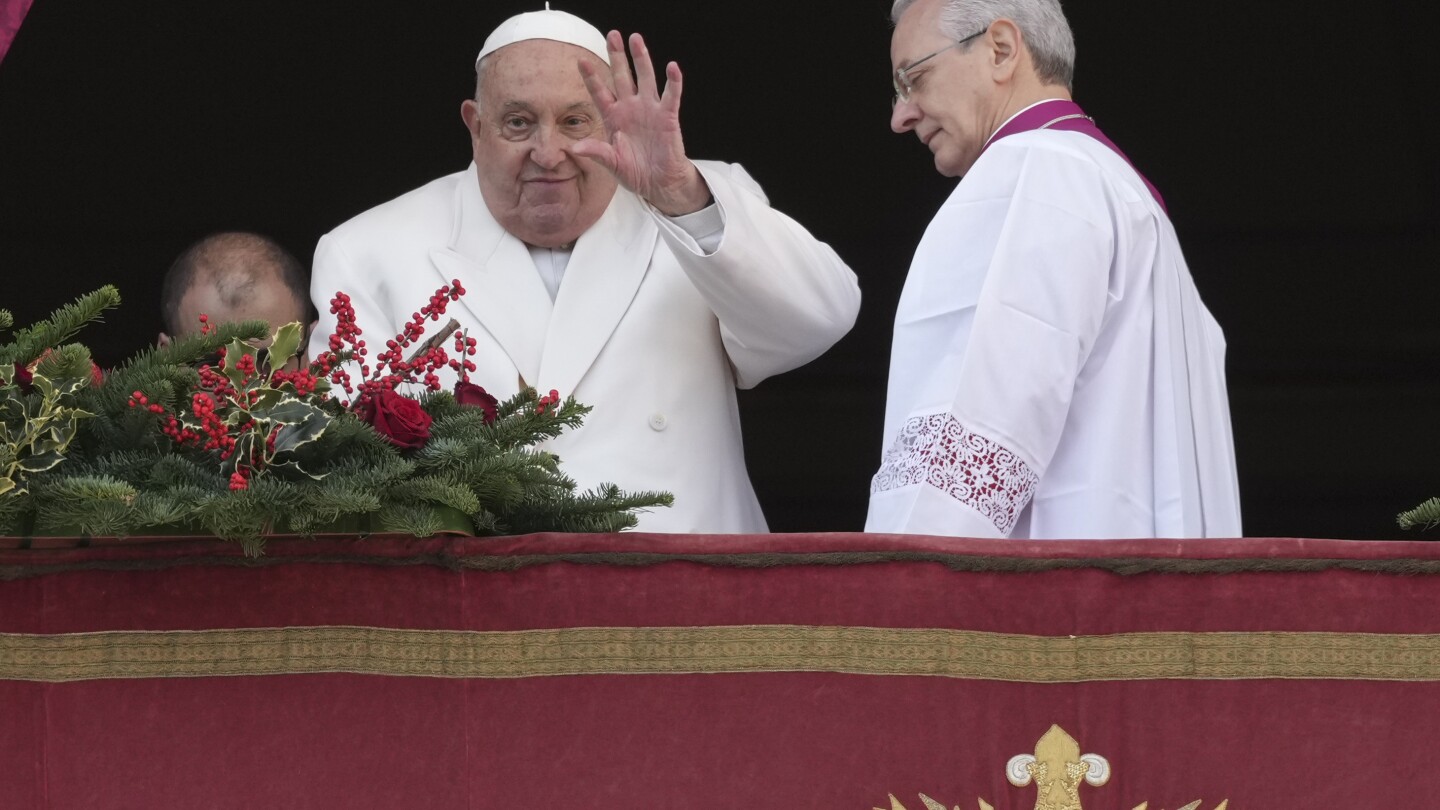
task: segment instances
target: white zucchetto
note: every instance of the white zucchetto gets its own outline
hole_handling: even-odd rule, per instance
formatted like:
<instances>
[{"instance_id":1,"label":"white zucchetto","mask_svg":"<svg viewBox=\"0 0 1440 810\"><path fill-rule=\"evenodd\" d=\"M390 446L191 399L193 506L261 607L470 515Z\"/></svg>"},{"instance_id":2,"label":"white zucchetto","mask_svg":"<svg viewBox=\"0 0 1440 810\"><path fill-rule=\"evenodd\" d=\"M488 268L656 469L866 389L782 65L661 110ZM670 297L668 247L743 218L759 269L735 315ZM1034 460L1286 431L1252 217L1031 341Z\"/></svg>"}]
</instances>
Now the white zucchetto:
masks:
<instances>
[{"instance_id":1,"label":"white zucchetto","mask_svg":"<svg viewBox=\"0 0 1440 810\"><path fill-rule=\"evenodd\" d=\"M476 59L476 66L487 55L508 45L527 40L544 39L575 45L594 53L606 64L610 63L605 35L592 25L578 17L569 13L550 9L547 1L545 10L519 14L504 21L489 35Z\"/></svg>"}]
</instances>

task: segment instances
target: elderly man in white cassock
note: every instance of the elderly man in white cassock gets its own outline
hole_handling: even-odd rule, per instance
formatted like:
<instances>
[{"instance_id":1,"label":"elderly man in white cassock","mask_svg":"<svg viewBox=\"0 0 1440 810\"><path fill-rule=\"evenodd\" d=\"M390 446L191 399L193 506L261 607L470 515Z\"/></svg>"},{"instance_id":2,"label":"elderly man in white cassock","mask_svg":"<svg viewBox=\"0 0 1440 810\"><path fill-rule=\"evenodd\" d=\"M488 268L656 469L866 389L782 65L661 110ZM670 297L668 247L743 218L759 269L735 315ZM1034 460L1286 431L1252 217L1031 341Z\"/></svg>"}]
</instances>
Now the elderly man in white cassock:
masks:
<instances>
[{"instance_id":1,"label":"elderly man in white cassock","mask_svg":"<svg viewBox=\"0 0 1440 810\"><path fill-rule=\"evenodd\" d=\"M978 537L1093 538L1240 536L1239 498L1224 372L1224 336L1198 295L1160 195L1070 97L1075 45L1058 0L897 0L892 8L893 130L915 133L931 152L941 175L963 178L934 217L915 252L895 320L881 465L872 482L866 531Z\"/></svg>"},{"instance_id":2,"label":"elderly man in white cassock","mask_svg":"<svg viewBox=\"0 0 1440 810\"><path fill-rule=\"evenodd\" d=\"M683 75L673 61L666 66L663 90L643 38L631 35L628 56L620 33L605 35L576 16L547 9L507 19L488 37L476 60L477 93L460 107L472 144L473 164L361 214L323 237L317 246L311 291L322 317L311 351L317 357L336 323L328 302L338 290L350 294L358 325L376 343L397 332L438 287L458 278L468 292L448 311L478 344L470 379L503 400L526 386L573 396L594 408L582 427L545 444L583 489L610 481L628 490L668 490L675 506L639 516L639 530L668 532L765 532L767 527L745 469L735 391L817 358L852 327L861 298L854 275L833 250L769 205L761 189L738 165L692 160L686 155L679 122Z\"/></svg>"}]
</instances>

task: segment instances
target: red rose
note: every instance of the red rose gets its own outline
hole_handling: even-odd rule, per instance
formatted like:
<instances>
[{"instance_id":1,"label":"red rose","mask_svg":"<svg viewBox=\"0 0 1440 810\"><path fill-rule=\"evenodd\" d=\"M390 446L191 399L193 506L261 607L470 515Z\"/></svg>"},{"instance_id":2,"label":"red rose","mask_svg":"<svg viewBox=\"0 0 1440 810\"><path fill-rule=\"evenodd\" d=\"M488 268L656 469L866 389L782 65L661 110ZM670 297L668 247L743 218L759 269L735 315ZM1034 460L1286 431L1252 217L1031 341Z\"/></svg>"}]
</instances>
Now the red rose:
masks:
<instances>
[{"instance_id":1,"label":"red rose","mask_svg":"<svg viewBox=\"0 0 1440 810\"><path fill-rule=\"evenodd\" d=\"M363 420L399 449L417 449L424 446L429 439L432 419L423 409L417 401L388 390L383 390L371 399L362 416Z\"/></svg>"},{"instance_id":2,"label":"red rose","mask_svg":"<svg viewBox=\"0 0 1440 810\"><path fill-rule=\"evenodd\" d=\"M14 372L10 382L18 387L22 392L27 393L32 390L33 377L30 371L23 365L18 363L14 365Z\"/></svg>"},{"instance_id":3,"label":"red rose","mask_svg":"<svg viewBox=\"0 0 1440 810\"><path fill-rule=\"evenodd\" d=\"M465 381L461 381L456 384L454 397L461 406L478 407L484 411L484 422L488 424L493 422L498 416L498 400L479 386Z\"/></svg>"}]
</instances>

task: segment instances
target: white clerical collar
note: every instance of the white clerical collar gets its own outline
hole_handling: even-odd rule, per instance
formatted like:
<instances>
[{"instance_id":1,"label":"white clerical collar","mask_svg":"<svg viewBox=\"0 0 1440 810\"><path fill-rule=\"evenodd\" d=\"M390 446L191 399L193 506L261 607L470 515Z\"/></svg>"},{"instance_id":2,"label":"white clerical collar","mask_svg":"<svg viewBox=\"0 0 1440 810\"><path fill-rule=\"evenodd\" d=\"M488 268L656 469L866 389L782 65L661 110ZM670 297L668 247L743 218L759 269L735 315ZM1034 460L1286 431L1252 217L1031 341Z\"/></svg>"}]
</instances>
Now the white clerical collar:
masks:
<instances>
[{"instance_id":1,"label":"white clerical collar","mask_svg":"<svg viewBox=\"0 0 1440 810\"><path fill-rule=\"evenodd\" d=\"M527 244L526 246L537 271L553 302L557 299L559 289L573 251L573 245L567 245L554 248L545 248Z\"/></svg>"}]
</instances>

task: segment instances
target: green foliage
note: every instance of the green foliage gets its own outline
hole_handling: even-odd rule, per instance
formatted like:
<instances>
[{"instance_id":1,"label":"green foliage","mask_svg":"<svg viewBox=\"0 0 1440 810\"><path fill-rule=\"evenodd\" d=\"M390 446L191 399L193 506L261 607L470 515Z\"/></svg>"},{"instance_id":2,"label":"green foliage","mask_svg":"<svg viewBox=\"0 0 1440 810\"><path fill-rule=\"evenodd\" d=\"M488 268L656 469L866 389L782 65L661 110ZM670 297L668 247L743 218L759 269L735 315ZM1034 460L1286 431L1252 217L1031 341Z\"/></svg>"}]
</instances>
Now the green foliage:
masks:
<instances>
[{"instance_id":1,"label":"green foliage","mask_svg":"<svg viewBox=\"0 0 1440 810\"><path fill-rule=\"evenodd\" d=\"M1431 529L1440 526L1440 498L1432 498L1419 506L1398 516L1398 523L1402 528L1407 530L1416 528L1425 529Z\"/></svg>"},{"instance_id":2,"label":"green foliage","mask_svg":"<svg viewBox=\"0 0 1440 810\"><path fill-rule=\"evenodd\" d=\"M513 512L509 520L509 533L520 534L548 531L593 533L613 533L635 525L634 511L642 511L655 506L671 506L674 497L667 493L646 492L626 494L612 485L605 485L592 491L563 498L528 499Z\"/></svg>"},{"instance_id":3,"label":"green foliage","mask_svg":"<svg viewBox=\"0 0 1440 810\"><path fill-rule=\"evenodd\" d=\"M108 287L79 299L0 347L0 535L119 536L208 533L240 543L247 553L260 554L267 535L394 532L424 537L440 532L495 535L548 531L612 532L635 526L637 512L672 502L666 493L624 493L612 485L579 494L555 456L534 446L581 424L590 409L570 399L558 403L527 389L498 406L499 417L487 424L483 410L460 405L450 393L436 392L421 399L432 420L430 440L418 450L399 450L343 404L328 397L324 379L312 391L289 376L247 365L256 355L249 342L267 335L263 321L226 324L137 354L96 383L90 353L82 344L65 344L84 324L119 302L118 293ZM278 365L300 350L300 328L292 323L277 330L269 357ZM231 451L205 444L217 427L235 440ZM226 360L214 369L197 371L196 365L224 348ZM196 411L197 393L215 402L213 417ZM11 326L8 314L0 310L0 329Z\"/></svg>"},{"instance_id":4,"label":"green foliage","mask_svg":"<svg viewBox=\"0 0 1440 810\"><path fill-rule=\"evenodd\" d=\"M65 475L38 479L33 486L36 509L35 532L41 536L98 535L117 535L125 533L130 524L130 506L138 495L133 485L104 475Z\"/></svg>"},{"instance_id":5,"label":"green foliage","mask_svg":"<svg viewBox=\"0 0 1440 810\"><path fill-rule=\"evenodd\" d=\"M56 310L46 319L17 332L9 343L0 345L0 365L28 365L46 351L62 344L78 333L86 324L99 320L104 312L120 305L120 297L117 289L108 285ZM13 320L6 311L5 323L0 323L0 328L11 328Z\"/></svg>"},{"instance_id":6,"label":"green foliage","mask_svg":"<svg viewBox=\"0 0 1440 810\"><path fill-rule=\"evenodd\" d=\"M11 364L11 381L0 387L0 496L25 494L28 479L59 466L76 435L80 421L93 415L75 405L76 393L92 381L90 353L84 347L72 344L48 352L26 372L30 377L28 385L20 379L16 365Z\"/></svg>"}]
</instances>

